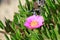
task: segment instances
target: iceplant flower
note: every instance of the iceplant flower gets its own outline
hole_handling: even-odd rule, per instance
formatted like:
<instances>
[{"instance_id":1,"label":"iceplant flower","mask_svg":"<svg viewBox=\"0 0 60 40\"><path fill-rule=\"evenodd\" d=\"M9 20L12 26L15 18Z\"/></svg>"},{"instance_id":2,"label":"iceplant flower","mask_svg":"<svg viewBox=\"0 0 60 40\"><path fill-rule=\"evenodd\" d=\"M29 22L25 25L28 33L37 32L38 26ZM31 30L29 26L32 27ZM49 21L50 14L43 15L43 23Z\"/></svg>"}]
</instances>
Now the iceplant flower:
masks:
<instances>
[{"instance_id":1,"label":"iceplant flower","mask_svg":"<svg viewBox=\"0 0 60 40\"><path fill-rule=\"evenodd\" d=\"M38 15L35 15L31 16L27 18L25 24L24 22L24 26L25 26L29 29L33 29L38 28L42 26L44 21L43 17Z\"/></svg>"}]
</instances>

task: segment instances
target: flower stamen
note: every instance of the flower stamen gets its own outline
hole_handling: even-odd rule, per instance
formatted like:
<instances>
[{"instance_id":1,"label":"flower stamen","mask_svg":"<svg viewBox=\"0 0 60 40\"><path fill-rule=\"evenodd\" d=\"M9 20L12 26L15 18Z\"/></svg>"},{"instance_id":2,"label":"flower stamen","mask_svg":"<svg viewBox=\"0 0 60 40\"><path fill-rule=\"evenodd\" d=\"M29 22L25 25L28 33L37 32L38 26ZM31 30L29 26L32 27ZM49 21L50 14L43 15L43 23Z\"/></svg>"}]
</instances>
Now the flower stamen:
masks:
<instances>
[{"instance_id":1,"label":"flower stamen","mask_svg":"<svg viewBox=\"0 0 60 40\"><path fill-rule=\"evenodd\" d=\"M38 25L38 22L34 20L30 23L30 26L34 27Z\"/></svg>"}]
</instances>

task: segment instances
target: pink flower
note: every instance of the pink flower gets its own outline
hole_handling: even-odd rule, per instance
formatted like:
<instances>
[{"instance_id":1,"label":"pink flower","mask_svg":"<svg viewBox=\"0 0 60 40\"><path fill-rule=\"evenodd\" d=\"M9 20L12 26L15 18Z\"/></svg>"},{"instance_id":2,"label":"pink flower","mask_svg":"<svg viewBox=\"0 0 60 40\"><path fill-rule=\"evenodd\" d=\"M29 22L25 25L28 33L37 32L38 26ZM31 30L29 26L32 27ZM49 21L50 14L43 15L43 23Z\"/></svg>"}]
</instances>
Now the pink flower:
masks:
<instances>
[{"instance_id":1,"label":"pink flower","mask_svg":"<svg viewBox=\"0 0 60 40\"><path fill-rule=\"evenodd\" d=\"M38 28L42 26L44 21L43 17L38 15L35 15L31 16L27 18L25 24L24 22L24 26L25 26L29 29L33 29Z\"/></svg>"}]
</instances>

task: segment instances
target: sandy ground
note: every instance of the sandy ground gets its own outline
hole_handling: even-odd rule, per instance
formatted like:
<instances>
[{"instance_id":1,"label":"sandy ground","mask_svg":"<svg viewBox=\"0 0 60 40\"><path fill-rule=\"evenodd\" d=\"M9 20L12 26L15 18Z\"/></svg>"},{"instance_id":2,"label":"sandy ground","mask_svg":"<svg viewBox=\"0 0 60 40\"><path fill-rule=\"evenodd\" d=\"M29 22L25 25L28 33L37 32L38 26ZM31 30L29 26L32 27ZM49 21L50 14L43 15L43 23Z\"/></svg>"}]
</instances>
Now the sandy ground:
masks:
<instances>
[{"instance_id":1,"label":"sandy ground","mask_svg":"<svg viewBox=\"0 0 60 40\"><path fill-rule=\"evenodd\" d=\"M11 3L9 5L5 3L3 3L0 7L0 20L2 20L4 22L5 19L4 18L5 16L8 20L9 18L12 22L13 18L14 12L18 12L18 0L11 0ZM21 1L22 3L23 6L25 3L25 1L24 0Z\"/></svg>"},{"instance_id":2,"label":"sandy ground","mask_svg":"<svg viewBox=\"0 0 60 40\"><path fill-rule=\"evenodd\" d=\"M18 10L18 6L17 8L18 4L18 1L16 0L12 0L10 4L4 3L0 6L0 21L1 19L4 23L4 17L6 17L8 19L13 20L14 11L15 12L19 11Z\"/></svg>"}]
</instances>

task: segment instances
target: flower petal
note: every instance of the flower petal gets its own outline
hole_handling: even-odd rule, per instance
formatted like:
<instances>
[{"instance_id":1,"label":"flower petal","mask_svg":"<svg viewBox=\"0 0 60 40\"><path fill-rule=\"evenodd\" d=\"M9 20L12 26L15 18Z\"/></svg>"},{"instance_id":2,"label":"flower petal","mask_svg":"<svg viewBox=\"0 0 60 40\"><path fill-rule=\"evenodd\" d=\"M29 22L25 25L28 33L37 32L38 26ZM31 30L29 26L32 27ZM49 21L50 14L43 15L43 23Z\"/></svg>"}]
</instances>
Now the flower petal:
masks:
<instances>
[{"instance_id":1,"label":"flower petal","mask_svg":"<svg viewBox=\"0 0 60 40\"><path fill-rule=\"evenodd\" d=\"M32 16L31 16L27 18L25 24L24 22L24 26L25 26L30 29L33 29L41 27L43 25L44 19L42 16L36 15L38 16L34 15ZM33 27L29 24L34 20L36 20L38 23L39 24Z\"/></svg>"}]
</instances>

